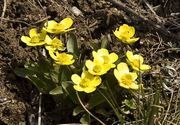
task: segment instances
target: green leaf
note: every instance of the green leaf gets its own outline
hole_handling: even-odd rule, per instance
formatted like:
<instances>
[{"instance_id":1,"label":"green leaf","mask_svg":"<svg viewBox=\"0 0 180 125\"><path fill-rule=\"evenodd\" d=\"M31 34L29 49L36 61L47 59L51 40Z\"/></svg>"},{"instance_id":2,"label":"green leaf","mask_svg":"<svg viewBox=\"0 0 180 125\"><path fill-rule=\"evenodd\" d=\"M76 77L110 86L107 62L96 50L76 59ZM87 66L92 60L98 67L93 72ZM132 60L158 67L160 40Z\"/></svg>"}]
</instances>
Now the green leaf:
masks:
<instances>
[{"instance_id":1,"label":"green leaf","mask_svg":"<svg viewBox=\"0 0 180 125\"><path fill-rule=\"evenodd\" d=\"M75 104L79 104L79 102L76 96L75 90L74 90L72 81L63 81L61 84L63 89L73 102Z\"/></svg>"},{"instance_id":2,"label":"green leaf","mask_svg":"<svg viewBox=\"0 0 180 125\"><path fill-rule=\"evenodd\" d=\"M125 114L130 114L130 112L128 108L124 107L125 108L121 108L121 112L123 112Z\"/></svg>"},{"instance_id":3,"label":"green leaf","mask_svg":"<svg viewBox=\"0 0 180 125\"><path fill-rule=\"evenodd\" d=\"M54 95L58 95L63 94L63 91L61 86L57 86L57 87L50 91L49 94Z\"/></svg>"},{"instance_id":4,"label":"green leaf","mask_svg":"<svg viewBox=\"0 0 180 125\"><path fill-rule=\"evenodd\" d=\"M28 79L36 86L39 91L45 94L49 93L48 92L48 86L47 88L46 83L37 77L35 76L27 76L27 80Z\"/></svg>"},{"instance_id":5,"label":"green leaf","mask_svg":"<svg viewBox=\"0 0 180 125\"><path fill-rule=\"evenodd\" d=\"M40 56L37 63L38 64L38 68L41 72L46 73L44 72L49 73L50 71L53 67L51 63L51 61L46 58L42 56Z\"/></svg>"},{"instance_id":6,"label":"green leaf","mask_svg":"<svg viewBox=\"0 0 180 125\"><path fill-rule=\"evenodd\" d=\"M71 76L72 74L68 68L68 66L61 66L60 71L61 69L61 79L60 77L61 81L67 81L71 79Z\"/></svg>"},{"instance_id":7,"label":"green leaf","mask_svg":"<svg viewBox=\"0 0 180 125\"><path fill-rule=\"evenodd\" d=\"M92 95L88 102L88 109L91 109L98 105L103 103L104 101L105 103L105 100L102 96L102 95L98 93L94 93L96 94Z\"/></svg>"},{"instance_id":8,"label":"green leaf","mask_svg":"<svg viewBox=\"0 0 180 125\"><path fill-rule=\"evenodd\" d=\"M78 46L77 43L77 39L75 35L74 34L70 34L69 38L68 39L66 47L67 45L67 51L74 54L78 57L80 53L79 52Z\"/></svg>"},{"instance_id":9,"label":"green leaf","mask_svg":"<svg viewBox=\"0 0 180 125\"><path fill-rule=\"evenodd\" d=\"M136 109L137 108L136 105L133 100L129 100L125 99L122 103L124 104L131 109Z\"/></svg>"},{"instance_id":10,"label":"green leaf","mask_svg":"<svg viewBox=\"0 0 180 125\"><path fill-rule=\"evenodd\" d=\"M81 113L85 111L82 107L83 106L76 106L78 107L74 108L73 112L73 116L77 116L80 112Z\"/></svg>"},{"instance_id":11,"label":"green leaf","mask_svg":"<svg viewBox=\"0 0 180 125\"><path fill-rule=\"evenodd\" d=\"M95 112L102 115L106 117L109 115L107 111L106 110L102 108L99 108L95 110Z\"/></svg>"},{"instance_id":12,"label":"green leaf","mask_svg":"<svg viewBox=\"0 0 180 125\"><path fill-rule=\"evenodd\" d=\"M86 114L83 115L80 120L81 123L84 124L90 125L90 119L91 121L90 116L87 112Z\"/></svg>"},{"instance_id":13,"label":"green leaf","mask_svg":"<svg viewBox=\"0 0 180 125\"><path fill-rule=\"evenodd\" d=\"M32 71L24 68L15 68L15 70L14 71L16 75L20 77L27 78L27 76L31 76L35 75L35 72Z\"/></svg>"}]
</instances>

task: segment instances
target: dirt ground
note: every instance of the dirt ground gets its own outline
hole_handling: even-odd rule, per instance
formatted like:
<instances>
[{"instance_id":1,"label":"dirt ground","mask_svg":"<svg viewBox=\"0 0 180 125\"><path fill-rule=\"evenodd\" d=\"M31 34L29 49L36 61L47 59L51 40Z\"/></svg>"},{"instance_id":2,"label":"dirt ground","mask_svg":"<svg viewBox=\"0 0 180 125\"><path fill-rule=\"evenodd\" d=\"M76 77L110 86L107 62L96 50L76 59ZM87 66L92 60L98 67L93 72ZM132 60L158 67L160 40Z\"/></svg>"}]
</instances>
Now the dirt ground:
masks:
<instances>
[{"instance_id":1,"label":"dirt ground","mask_svg":"<svg viewBox=\"0 0 180 125\"><path fill-rule=\"evenodd\" d=\"M44 22L51 19L59 21L66 17L71 17L74 21L75 32L83 44L94 39L100 39L102 34L111 37L111 45L115 45L112 42L115 38L112 33L120 24L126 23L135 26L137 34L140 38L140 42L136 43L133 47L134 51L141 53L146 58L146 62L153 67L151 74L155 76L160 73L168 83L169 87L178 90L180 81L180 4L180 0L123 0L124 8L118 6L110 0L1 0L0 3L0 76L0 125L24 125L25 122L28 125L34 125L37 118L38 104L39 95L35 87L26 80L15 75L14 70L17 67L22 67L25 62L29 60L36 60L37 54L37 48L27 46L19 40L21 36L28 33L28 30L33 27L43 26ZM65 123L78 122L77 118L71 117L71 112L67 112L68 108L58 110L63 114L59 114L60 118L50 117L55 111L51 97L45 95L43 98L44 108L43 119L47 119L45 125L49 125L57 123ZM81 13L76 15L72 9L73 7L77 7ZM110 49L117 51L120 49L125 49L120 46L113 47L113 49L110 45ZM132 9L138 16L128 11L126 7ZM160 28L156 28L157 24ZM88 48L87 44L84 45Z\"/></svg>"}]
</instances>

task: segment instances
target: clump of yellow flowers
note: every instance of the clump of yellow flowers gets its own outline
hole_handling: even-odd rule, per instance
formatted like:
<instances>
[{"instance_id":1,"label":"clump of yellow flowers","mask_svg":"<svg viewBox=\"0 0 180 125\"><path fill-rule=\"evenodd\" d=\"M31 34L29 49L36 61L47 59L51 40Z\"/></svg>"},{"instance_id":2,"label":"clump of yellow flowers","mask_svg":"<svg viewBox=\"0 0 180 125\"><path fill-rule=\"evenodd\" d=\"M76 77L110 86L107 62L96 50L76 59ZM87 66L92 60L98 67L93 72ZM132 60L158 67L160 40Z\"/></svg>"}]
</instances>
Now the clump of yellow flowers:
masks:
<instances>
[{"instance_id":1,"label":"clump of yellow flowers","mask_svg":"<svg viewBox=\"0 0 180 125\"><path fill-rule=\"evenodd\" d=\"M101 80L98 80L98 84L91 82L95 82L92 79L100 79L100 76L106 74L111 68L115 68L116 66L114 63L118 60L118 55L115 53L109 53L108 49L102 48L97 51L98 52L94 51L92 53L93 57L93 61L91 60L86 60L85 64L87 69L88 70L82 73L81 78L76 74L73 74L71 78L74 83L75 83L74 88L78 91L83 91L87 93L93 92L100 83ZM137 71L140 71L137 69L140 69L144 71L150 69L150 67L149 65L141 64L143 63L143 59L141 62L140 60L144 58L142 56L138 55L131 55L132 52L131 51L127 51L127 54L126 54L128 58L127 61L129 63L122 62L117 65L117 68L118 69L114 69L114 75L118 81L119 85L127 89L133 89L137 90L139 87L139 86L136 80L138 76L136 72ZM134 69L136 71L130 72L130 71L128 64ZM84 74L87 74L92 77L86 78ZM140 65L134 65L139 61ZM136 57L140 57L141 59L140 59ZM139 67L143 66L142 67L142 68Z\"/></svg>"},{"instance_id":2,"label":"clump of yellow flowers","mask_svg":"<svg viewBox=\"0 0 180 125\"><path fill-rule=\"evenodd\" d=\"M135 28L132 26L126 25L128 24L124 24L122 25L114 31L114 35L122 42L128 44L132 44L139 40L139 38L136 38L134 37L135 33Z\"/></svg>"},{"instance_id":3,"label":"clump of yellow flowers","mask_svg":"<svg viewBox=\"0 0 180 125\"><path fill-rule=\"evenodd\" d=\"M26 43L26 45L31 46L39 46L44 45L46 49L47 51L48 49L49 55L50 55L53 60L54 58L55 63L61 65L69 65L73 64L75 60L73 59L73 55L63 52L66 48L61 40L56 37L52 39L47 33L58 34L67 32L71 30L74 30L74 28L69 28L72 26L73 22L74 21L70 18L66 18L64 19L58 23L56 21L52 20L45 23L43 28L41 32L42 33L38 33L36 28L34 28L30 29L29 34L29 36L22 36L21 39L22 42Z\"/></svg>"},{"instance_id":4,"label":"clump of yellow flowers","mask_svg":"<svg viewBox=\"0 0 180 125\"><path fill-rule=\"evenodd\" d=\"M143 64L144 62L144 58L140 55L136 54L134 55L132 51L127 51L126 54L127 60L126 58L127 63L123 62L120 62L116 68L116 64L115 64L118 59L118 55L114 52L110 53L107 49L103 48L100 49L92 52L93 59L91 60L89 59L85 61L85 68L81 74L81 76L77 75L79 74L73 74L71 77L72 82L73 80L74 86L73 84L74 89L78 91L82 91L86 93L90 93L95 91L96 89L103 81L100 76L107 74L112 68L115 68L113 73L118 82L121 87L128 89L132 89L137 90L139 87L137 80L136 82L137 76L138 78L137 72L142 72L150 69L151 67L149 65ZM61 40L56 37L52 38L48 34L48 33L57 35L58 34L65 33L69 31L76 29L71 27L73 24L73 20L70 18L66 18L59 22L59 23L53 20L47 21L41 31L41 32L38 33L36 28L32 28L29 32L29 36L23 36L21 37L21 41L25 43L29 46L39 46L44 45L45 48L48 52L50 56L54 61L56 64L63 65L69 65L74 64L75 60L72 54L69 54L65 52L66 48L64 44ZM124 43L128 44L132 44L140 39L134 37L135 33L135 28L126 24L123 24L113 32L116 37ZM127 66L130 65L131 69Z\"/></svg>"}]
</instances>

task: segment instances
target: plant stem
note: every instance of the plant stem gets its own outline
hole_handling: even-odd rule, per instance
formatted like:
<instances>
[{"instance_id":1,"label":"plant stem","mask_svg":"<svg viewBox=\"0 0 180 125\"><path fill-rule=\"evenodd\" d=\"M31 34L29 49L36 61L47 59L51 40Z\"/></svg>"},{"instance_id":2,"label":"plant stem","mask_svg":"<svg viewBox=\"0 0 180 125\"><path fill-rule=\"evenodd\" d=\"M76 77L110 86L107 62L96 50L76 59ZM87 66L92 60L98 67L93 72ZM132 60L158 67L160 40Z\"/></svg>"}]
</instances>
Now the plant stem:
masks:
<instances>
[{"instance_id":1,"label":"plant stem","mask_svg":"<svg viewBox=\"0 0 180 125\"><path fill-rule=\"evenodd\" d=\"M98 118L91 113L84 105L77 91L76 90L76 95L78 99L78 100L85 111L91 116L103 125L107 125L103 122Z\"/></svg>"},{"instance_id":2,"label":"plant stem","mask_svg":"<svg viewBox=\"0 0 180 125\"><path fill-rule=\"evenodd\" d=\"M122 118L118 110L116 110L115 105L112 105L115 103L111 103L113 102L109 100L112 100L110 98L108 99L99 89L98 91L105 99L111 107L115 113L117 117L119 120L120 121L122 121Z\"/></svg>"}]
</instances>

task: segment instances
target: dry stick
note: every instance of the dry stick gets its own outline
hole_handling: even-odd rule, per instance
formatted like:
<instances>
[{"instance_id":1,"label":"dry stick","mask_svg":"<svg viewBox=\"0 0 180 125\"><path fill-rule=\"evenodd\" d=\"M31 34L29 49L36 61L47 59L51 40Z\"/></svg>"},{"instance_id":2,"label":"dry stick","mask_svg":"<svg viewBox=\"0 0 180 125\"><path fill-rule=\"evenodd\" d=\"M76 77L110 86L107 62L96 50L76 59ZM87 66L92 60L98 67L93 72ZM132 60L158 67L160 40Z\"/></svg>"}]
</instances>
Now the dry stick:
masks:
<instances>
[{"instance_id":1,"label":"dry stick","mask_svg":"<svg viewBox=\"0 0 180 125\"><path fill-rule=\"evenodd\" d=\"M170 91L171 95L169 102L169 104L164 117L162 122L161 125L164 125L164 123L168 115L171 105L173 97L174 91L165 85L165 83L162 83L164 88L169 91Z\"/></svg>"},{"instance_id":2,"label":"dry stick","mask_svg":"<svg viewBox=\"0 0 180 125\"><path fill-rule=\"evenodd\" d=\"M41 125L41 121L42 111L42 93L40 91L39 96L39 105L38 109L39 107L38 112L38 125Z\"/></svg>"},{"instance_id":3,"label":"dry stick","mask_svg":"<svg viewBox=\"0 0 180 125\"><path fill-rule=\"evenodd\" d=\"M4 0L4 4L2 14L1 13L1 18L3 18L4 18L5 13L7 6L7 2L8 1ZM1 19L1 23L2 23L2 19Z\"/></svg>"},{"instance_id":4,"label":"dry stick","mask_svg":"<svg viewBox=\"0 0 180 125\"><path fill-rule=\"evenodd\" d=\"M154 15L158 22L159 23L163 22L161 20L153 9L151 5L146 1L148 0L143 0L143 1L150 10Z\"/></svg>"},{"instance_id":5,"label":"dry stick","mask_svg":"<svg viewBox=\"0 0 180 125\"><path fill-rule=\"evenodd\" d=\"M176 36L176 35L171 33L165 28L157 24L154 23L156 22L153 22L146 18L136 13L135 11L128 7L126 5L119 1L118 2L115 0L105 0L107 1L111 3L113 3L111 4L117 8L117 9L125 11L127 13L129 13L137 17L140 21L144 22L147 26L152 27L153 27L154 30L160 33L169 38L173 38L174 42L175 40L177 44L180 45L179 40L180 42L180 37Z\"/></svg>"},{"instance_id":6,"label":"dry stick","mask_svg":"<svg viewBox=\"0 0 180 125\"><path fill-rule=\"evenodd\" d=\"M16 20L5 18L0 17L1 20L4 20L10 22L20 23L24 24L28 26L32 26L32 25L27 23L27 22L19 20Z\"/></svg>"}]
</instances>

